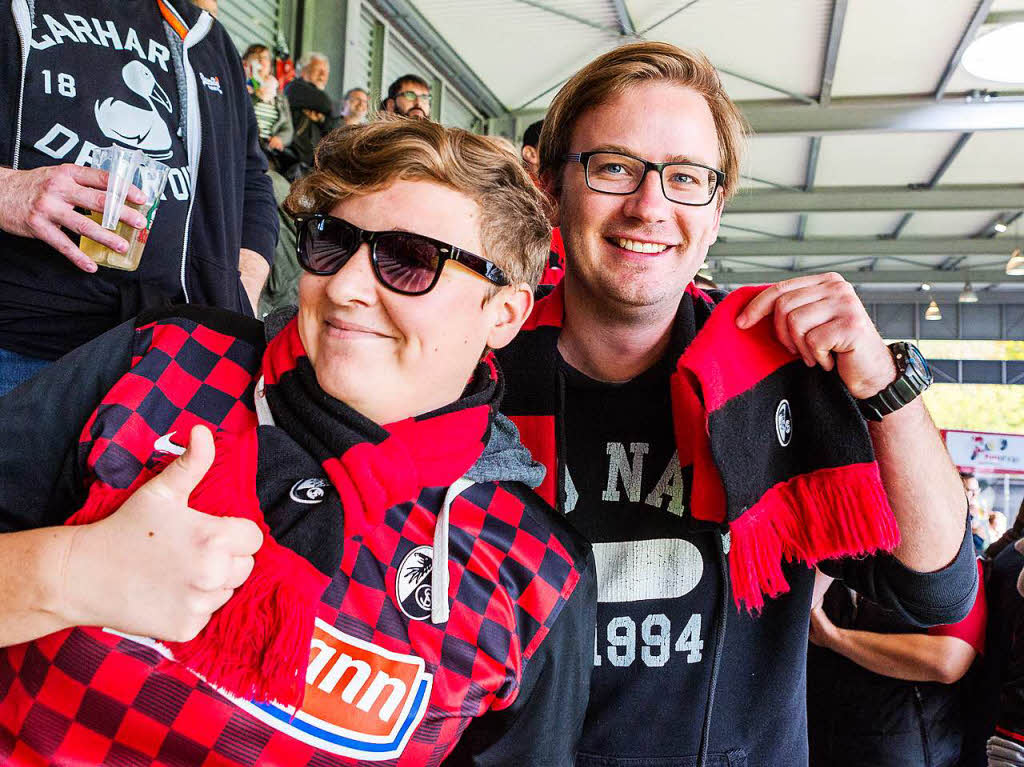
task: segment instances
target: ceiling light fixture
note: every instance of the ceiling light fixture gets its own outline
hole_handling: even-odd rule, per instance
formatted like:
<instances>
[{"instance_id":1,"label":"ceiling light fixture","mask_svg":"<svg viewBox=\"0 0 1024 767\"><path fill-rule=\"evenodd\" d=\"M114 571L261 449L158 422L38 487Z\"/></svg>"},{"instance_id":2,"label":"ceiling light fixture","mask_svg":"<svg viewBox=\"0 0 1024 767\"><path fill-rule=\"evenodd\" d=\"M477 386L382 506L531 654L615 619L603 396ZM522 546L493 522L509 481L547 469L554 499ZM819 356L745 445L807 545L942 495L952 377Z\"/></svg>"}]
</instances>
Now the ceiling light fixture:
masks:
<instances>
[{"instance_id":1,"label":"ceiling light fixture","mask_svg":"<svg viewBox=\"0 0 1024 767\"><path fill-rule=\"evenodd\" d=\"M1001 26L992 31L977 38L969 45L962 58L962 63L965 70L976 77L987 80L1008 83L1024 83L1024 57L1019 54L1024 48L1024 21Z\"/></svg>"},{"instance_id":2,"label":"ceiling light fixture","mask_svg":"<svg viewBox=\"0 0 1024 767\"><path fill-rule=\"evenodd\" d=\"M1002 233L1006 232L1008 228L1006 224L1000 221L994 224L994 230L998 233Z\"/></svg>"},{"instance_id":3,"label":"ceiling light fixture","mask_svg":"<svg viewBox=\"0 0 1024 767\"><path fill-rule=\"evenodd\" d=\"M930 291L932 287L930 283L924 282L920 284L920 290L926 292Z\"/></svg>"},{"instance_id":4,"label":"ceiling light fixture","mask_svg":"<svg viewBox=\"0 0 1024 767\"><path fill-rule=\"evenodd\" d=\"M976 303L980 300L976 292L975 292L969 279L965 281L963 290L958 297L958 303Z\"/></svg>"},{"instance_id":5,"label":"ceiling light fixture","mask_svg":"<svg viewBox=\"0 0 1024 767\"><path fill-rule=\"evenodd\" d=\"M932 321L937 321L942 319L942 315L938 305L933 298L925 312L925 320Z\"/></svg>"}]
</instances>

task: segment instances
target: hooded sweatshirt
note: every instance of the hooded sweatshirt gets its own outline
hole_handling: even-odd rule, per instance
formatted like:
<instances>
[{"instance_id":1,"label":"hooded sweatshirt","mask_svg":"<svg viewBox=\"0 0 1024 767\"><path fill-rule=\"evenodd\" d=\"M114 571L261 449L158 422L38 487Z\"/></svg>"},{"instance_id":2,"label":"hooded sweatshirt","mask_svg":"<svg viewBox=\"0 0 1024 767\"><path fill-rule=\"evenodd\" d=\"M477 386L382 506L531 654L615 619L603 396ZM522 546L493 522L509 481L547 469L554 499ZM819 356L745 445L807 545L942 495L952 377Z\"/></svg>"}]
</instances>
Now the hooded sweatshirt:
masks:
<instances>
[{"instance_id":1,"label":"hooded sweatshirt","mask_svg":"<svg viewBox=\"0 0 1024 767\"><path fill-rule=\"evenodd\" d=\"M453 487L427 487L374 520L331 519L332 509L346 516L322 464L306 452L287 430L263 418L251 440L259 504L273 540L331 577L318 603L302 703L298 713L277 701L235 697L198 676L162 644L101 629L77 628L3 651L0 666L14 672L0 678L0 752L12 760L113 762L129 756L140 763L162 762L236 764L353 764L436 765L450 753L447 764L567 764L582 724L588 686L595 582L589 547L528 488L542 477L507 421L494 424L482 454ZM251 436L255 426L253 380L262 347L258 324L210 311L187 308L168 316L148 316L96 340L70 361L103 360L85 372L114 382L107 390L79 396L65 387L77 370L61 363L0 402L0 411L15 420L60 389L79 432L78 443L58 424L42 442L70 448L63 460L45 459L41 469L58 468L45 484L56 489L31 512L15 500L20 490L4 485L0 516L7 530L39 526L72 509L88 483L131 488L146 478L172 440L161 440L198 422ZM24 491L33 484L17 457L3 456L0 475L14 477ZM435 578L441 519L447 518L445 585ZM437 616L432 594L446 589L448 614Z\"/></svg>"},{"instance_id":2,"label":"hooded sweatshirt","mask_svg":"<svg viewBox=\"0 0 1024 767\"><path fill-rule=\"evenodd\" d=\"M89 164L91 148L115 144L140 149L172 167L138 271L128 272L102 267L94 274L84 273L41 240L0 233L0 348L39 358L55 359L150 307L186 302L215 306L251 315L252 310L239 279L239 249L253 250L272 263L278 224L276 205L238 53L222 25L187 0L135 0L113 3L91 0L73 2L14 0L6 4L0 39L0 165L24 170L64 163Z\"/></svg>"}]
</instances>

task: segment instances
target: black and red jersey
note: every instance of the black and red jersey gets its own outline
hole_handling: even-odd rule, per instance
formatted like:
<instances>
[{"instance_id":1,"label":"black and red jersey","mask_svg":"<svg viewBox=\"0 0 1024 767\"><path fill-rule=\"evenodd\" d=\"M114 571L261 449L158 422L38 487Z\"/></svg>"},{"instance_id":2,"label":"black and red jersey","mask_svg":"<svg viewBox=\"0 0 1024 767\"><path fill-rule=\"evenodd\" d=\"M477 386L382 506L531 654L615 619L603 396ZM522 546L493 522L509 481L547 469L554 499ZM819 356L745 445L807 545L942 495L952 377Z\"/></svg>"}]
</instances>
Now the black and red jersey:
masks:
<instances>
[{"instance_id":1,"label":"black and red jersey","mask_svg":"<svg viewBox=\"0 0 1024 767\"><path fill-rule=\"evenodd\" d=\"M362 764L415 765L499 763L563 765L570 761L582 724L589 682L596 586L589 546L519 481L472 482L450 503L448 621L436 624L430 620L431 542L447 489L430 487L388 510L375 526L323 525L323 513L341 508L321 466L278 425L255 426L252 379L263 348L257 327L237 327L239 319L191 309L102 336L77 357L77 377L126 362L117 375L97 372L105 388L98 399L69 390L72 373L63 362L0 403L0 413L15 418L63 390L69 418L80 424L77 442L58 428L44 438L33 432L23 448L45 450L54 488L33 518L23 507L13 513L18 487L3 487L0 514L6 531L47 524L69 514L91 477L113 488L136 486L167 461L166 451L197 422L219 428L218 460L203 484L207 503L216 503L240 477L258 477L260 505L276 540L318 566L339 561L318 604L301 709L237 698L219 690L173 659L161 643L100 628L76 628L0 651L0 760L15 764L63 764L345 765ZM20 474L18 457L0 457L0 473ZM63 448L68 458L55 461L48 453ZM323 554L325 537L340 554ZM32 480L23 476L15 483L27 489Z\"/></svg>"}]
</instances>

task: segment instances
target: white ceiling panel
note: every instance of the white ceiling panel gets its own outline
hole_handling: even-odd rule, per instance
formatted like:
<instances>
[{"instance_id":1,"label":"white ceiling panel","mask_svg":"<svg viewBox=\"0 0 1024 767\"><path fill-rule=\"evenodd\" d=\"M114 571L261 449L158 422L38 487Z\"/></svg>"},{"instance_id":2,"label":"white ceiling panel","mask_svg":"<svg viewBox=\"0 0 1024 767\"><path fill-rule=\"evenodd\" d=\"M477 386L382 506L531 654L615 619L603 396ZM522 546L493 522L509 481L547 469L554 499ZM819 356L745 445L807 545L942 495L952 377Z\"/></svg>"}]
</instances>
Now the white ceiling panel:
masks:
<instances>
[{"instance_id":1,"label":"white ceiling panel","mask_svg":"<svg viewBox=\"0 0 1024 767\"><path fill-rule=\"evenodd\" d=\"M832 92L834 97L853 96L930 93L934 91L950 58L967 28L977 4L976 0L861 0L856 0L848 6Z\"/></svg>"},{"instance_id":2,"label":"white ceiling panel","mask_svg":"<svg viewBox=\"0 0 1024 767\"><path fill-rule=\"evenodd\" d=\"M826 136L822 139L816 186L868 185L893 186L927 182L941 164L960 134L938 133L892 133L888 134Z\"/></svg>"},{"instance_id":3,"label":"white ceiling panel","mask_svg":"<svg viewBox=\"0 0 1024 767\"><path fill-rule=\"evenodd\" d=\"M703 0L688 5L668 3L663 0L627 0L627 4L638 30L644 30L679 7L686 8L646 33L647 38L667 41L682 47L702 50L715 65L789 91L816 97L820 88L821 74L833 3L829 0L786 0L782 2L765 2L761 0ZM730 81L728 87L733 98L786 98L782 94L763 89L748 94Z\"/></svg>"},{"instance_id":4,"label":"white ceiling panel","mask_svg":"<svg viewBox=\"0 0 1024 767\"><path fill-rule=\"evenodd\" d=\"M854 237L861 238L892 233L902 218L902 213L880 212L852 212L848 213L813 213L808 215L805 232L805 236L810 238Z\"/></svg>"},{"instance_id":5,"label":"white ceiling panel","mask_svg":"<svg viewBox=\"0 0 1024 767\"><path fill-rule=\"evenodd\" d=\"M591 59L622 41L614 32L605 32L527 4L506 0L416 0L416 6L437 30L508 108L546 107L561 83ZM599 24L607 21L608 4L578 0L562 0L559 6L567 8L573 13L591 20L596 9ZM541 98L535 98L549 87L551 92Z\"/></svg>"},{"instance_id":6,"label":"white ceiling panel","mask_svg":"<svg viewBox=\"0 0 1024 767\"><path fill-rule=\"evenodd\" d=\"M751 177L778 184L802 187L805 181L810 139L802 137L772 136L755 136L749 139L746 156L741 172L746 177ZM758 184L745 178L740 185L754 187Z\"/></svg>"},{"instance_id":7,"label":"white ceiling panel","mask_svg":"<svg viewBox=\"0 0 1024 767\"><path fill-rule=\"evenodd\" d=\"M929 211L915 213L901 233L902 238L947 236L959 238L972 236L984 227L999 212L957 211Z\"/></svg>"},{"instance_id":8,"label":"white ceiling panel","mask_svg":"<svg viewBox=\"0 0 1024 767\"><path fill-rule=\"evenodd\" d=\"M722 218L721 236L731 240L773 238L772 236L792 237L796 234L799 216L795 214L733 214L725 213Z\"/></svg>"},{"instance_id":9,"label":"white ceiling panel","mask_svg":"<svg viewBox=\"0 0 1024 767\"><path fill-rule=\"evenodd\" d=\"M1019 131L989 132L980 132L973 135L942 178L941 184L1024 184L1024 130ZM1024 208L1024 187L1022 187L1021 204Z\"/></svg>"}]
</instances>

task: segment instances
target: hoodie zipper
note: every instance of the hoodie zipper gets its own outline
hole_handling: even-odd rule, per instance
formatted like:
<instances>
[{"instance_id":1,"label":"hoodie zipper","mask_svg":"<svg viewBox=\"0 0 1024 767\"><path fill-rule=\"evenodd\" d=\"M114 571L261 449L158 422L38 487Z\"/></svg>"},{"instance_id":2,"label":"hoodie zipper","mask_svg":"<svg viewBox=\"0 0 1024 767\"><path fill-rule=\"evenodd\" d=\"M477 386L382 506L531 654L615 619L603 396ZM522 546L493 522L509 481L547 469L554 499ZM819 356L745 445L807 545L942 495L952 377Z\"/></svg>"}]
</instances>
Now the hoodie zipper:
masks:
<instances>
[{"instance_id":1,"label":"hoodie zipper","mask_svg":"<svg viewBox=\"0 0 1024 767\"><path fill-rule=\"evenodd\" d=\"M24 92L31 39L31 20L28 16L28 7L24 1L16 0L12 7L12 12L19 37L19 41L21 48L21 69L17 118L14 140L12 169L18 169L20 158L20 146L22 127Z\"/></svg>"},{"instance_id":2,"label":"hoodie zipper","mask_svg":"<svg viewBox=\"0 0 1024 767\"><path fill-rule=\"evenodd\" d=\"M188 147L191 192L185 220L179 277L186 304L190 302L186 279L187 252L189 244L192 215L197 189L198 170L202 147L202 127L197 85L194 71L188 58L189 49L205 39L212 25L212 19L207 12L203 11L196 23L189 31L183 41L182 52L182 65L186 82L187 103L186 108L186 140ZM194 133L195 139L194 144L195 150L193 155L192 144L189 139Z\"/></svg>"}]
</instances>

